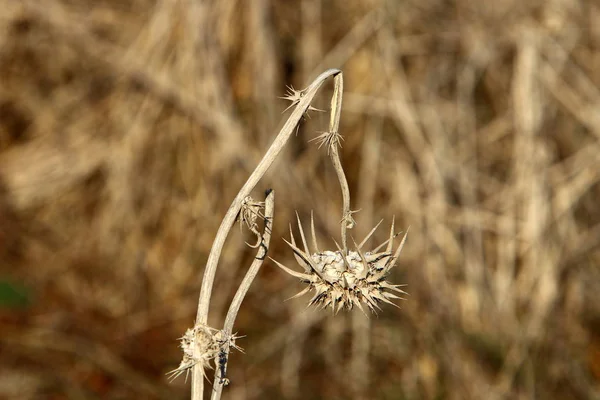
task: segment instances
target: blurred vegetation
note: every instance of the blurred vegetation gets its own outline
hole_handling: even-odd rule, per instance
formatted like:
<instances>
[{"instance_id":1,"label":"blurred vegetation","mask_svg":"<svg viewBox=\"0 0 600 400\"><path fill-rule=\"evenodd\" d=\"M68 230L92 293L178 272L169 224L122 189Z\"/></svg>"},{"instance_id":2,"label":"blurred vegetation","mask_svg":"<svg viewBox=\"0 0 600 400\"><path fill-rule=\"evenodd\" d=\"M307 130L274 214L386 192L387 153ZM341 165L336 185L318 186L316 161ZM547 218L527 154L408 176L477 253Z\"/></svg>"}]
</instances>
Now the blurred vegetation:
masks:
<instances>
[{"instance_id":1,"label":"blurred vegetation","mask_svg":"<svg viewBox=\"0 0 600 400\"><path fill-rule=\"evenodd\" d=\"M23 287L23 286L10 281L0 280L0 307L12 308L16 308L30 305L30 295L28 292L27 288Z\"/></svg>"},{"instance_id":2,"label":"blurred vegetation","mask_svg":"<svg viewBox=\"0 0 600 400\"><path fill-rule=\"evenodd\" d=\"M231 354L225 399L600 399L600 243L600 3L592 0L498 1L305 0L301 1L55 0L0 0L0 277L0 399L185 399L190 393L183 377L170 384L164 375L181 361L177 340L193 323L204 263L223 214L283 122L285 85L302 88L327 67L342 68L345 79L342 152L358 221L353 237L362 238L378 220L396 215L396 226L411 231L392 282L408 284L409 299L368 319L359 313L328 314L304 309L306 298L284 301L303 287L267 262L242 306L236 327L246 354ZM271 186L277 194L271 256L291 265L292 255L283 241L297 209L304 221L314 209L322 245L339 231L341 195L326 153L307 141L326 128L327 115L312 112L256 191L255 199ZM221 260L209 320L216 327L254 254L243 243L253 235L233 230ZM328 88L315 106L328 108ZM375 242L385 240L387 227L377 232Z\"/></svg>"}]
</instances>

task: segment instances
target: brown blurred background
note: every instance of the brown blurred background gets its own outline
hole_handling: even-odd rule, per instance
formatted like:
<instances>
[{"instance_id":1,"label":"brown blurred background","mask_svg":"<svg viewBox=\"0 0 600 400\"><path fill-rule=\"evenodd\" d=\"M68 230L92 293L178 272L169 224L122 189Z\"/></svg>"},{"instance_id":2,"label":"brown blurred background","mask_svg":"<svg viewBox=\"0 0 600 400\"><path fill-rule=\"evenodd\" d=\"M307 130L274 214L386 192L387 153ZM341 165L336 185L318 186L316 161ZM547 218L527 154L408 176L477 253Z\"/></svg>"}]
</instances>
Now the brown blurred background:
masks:
<instances>
[{"instance_id":1,"label":"brown blurred background","mask_svg":"<svg viewBox=\"0 0 600 400\"><path fill-rule=\"evenodd\" d=\"M193 323L204 265L221 217L285 120L285 85L302 88L328 67L342 68L345 79L342 152L358 224L352 235L360 239L383 217L386 221L373 242L384 241L393 215L400 230L410 226L409 239L390 281L408 284L409 299L368 319L359 312L332 314L304 309L309 297L284 301L304 287L267 261L243 305L235 327L246 354L231 354L224 399L600 399L600 3L590 0L519 1L437 0L225 0L214 2L195 0L0 0L0 399L186 399L190 384L181 377L170 385L164 373L178 366L181 356L177 340ZM276 190L275 226L270 255L291 267L295 263L283 239L296 209L306 224L313 209L322 246L338 236L341 195L326 153L307 141L327 128L328 115L312 112L255 191L258 199L268 187ZM254 254L243 242L253 236L234 227L218 268L209 321L216 328ZM331 85L325 85L315 106L327 109Z\"/></svg>"}]
</instances>

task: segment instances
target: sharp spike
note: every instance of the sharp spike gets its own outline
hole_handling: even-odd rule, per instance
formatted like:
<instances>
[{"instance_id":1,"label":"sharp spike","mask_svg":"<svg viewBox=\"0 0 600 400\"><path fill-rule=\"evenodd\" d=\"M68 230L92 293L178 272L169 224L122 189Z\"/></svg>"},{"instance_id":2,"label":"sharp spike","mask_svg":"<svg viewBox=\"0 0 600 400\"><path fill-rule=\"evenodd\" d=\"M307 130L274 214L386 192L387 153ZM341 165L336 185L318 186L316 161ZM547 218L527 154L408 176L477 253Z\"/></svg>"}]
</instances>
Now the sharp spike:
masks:
<instances>
[{"instance_id":1,"label":"sharp spike","mask_svg":"<svg viewBox=\"0 0 600 400\"><path fill-rule=\"evenodd\" d=\"M338 302L337 308L335 312L336 316L337 315L344 305L344 303L343 298L342 300Z\"/></svg>"},{"instance_id":2,"label":"sharp spike","mask_svg":"<svg viewBox=\"0 0 600 400\"><path fill-rule=\"evenodd\" d=\"M284 239L285 242L291 247L295 254L296 254L316 273L325 281L329 282L323 274L316 267L313 260L308 256L303 253L300 249L293 244Z\"/></svg>"},{"instance_id":3,"label":"sharp spike","mask_svg":"<svg viewBox=\"0 0 600 400\"><path fill-rule=\"evenodd\" d=\"M291 300L302 296L309 292L311 288L311 286L308 286L300 292L293 296L289 298L284 300L285 301Z\"/></svg>"},{"instance_id":4,"label":"sharp spike","mask_svg":"<svg viewBox=\"0 0 600 400\"><path fill-rule=\"evenodd\" d=\"M318 303L325 294L325 292L319 292L317 289L317 292L309 302L309 305L312 305Z\"/></svg>"},{"instance_id":5,"label":"sharp spike","mask_svg":"<svg viewBox=\"0 0 600 400\"><path fill-rule=\"evenodd\" d=\"M290 233L291 243L295 245L296 244L291 223L289 225L289 229Z\"/></svg>"},{"instance_id":6,"label":"sharp spike","mask_svg":"<svg viewBox=\"0 0 600 400\"><path fill-rule=\"evenodd\" d=\"M335 311L337 299L335 295L332 294L331 297L332 307L332 314L335 315Z\"/></svg>"},{"instance_id":7,"label":"sharp spike","mask_svg":"<svg viewBox=\"0 0 600 400\"><path fill-rule=\"evenodd\" d=\"M383 222L383 218L366 236L363 240L356 248L360 250L362 247L369 239L381 224Z\"/></svg>"},{"instance_id":8,"label":"sharp spike","mask_svg":"<svg viewBox=\"0 0 600 400\"><path fill-rule=\"evenodd\" d=\"M314 248L316 253L320 253L320 251L317 243L315 230L314 219L314 214L312 210L311 211L311 230L313 245Z\"/></svg>"},{"instance_id":9,"label":"sharp spike","mask_svg":"<svg viewBox=\"0 0 600 400\"><path fill-rule=\"evenodd\" d=\"M396 262L401 252L406 241L408 232L410 228L409 226L404 236L393 257L388 260L386 264L386 268L385 269L389 270Z\"/></svg>"},{"instance_id":10,"label":"sharp spike","mask_svg":"<svg viewBox=\"0 0 600 400\"><path fill-rule=\"evenodd\" d=\"M359 255L364 266L364 268L362 272L358 275L357 275L359 279L365 279L368 274L370 270L369 265L364 255L360 249L360 245L357 245L353 237L352 236L352 240L356 248Z\"/></svg>"},{"instance_id":11,"label":"sharp spike","mask_svg":"<svg viewBox=\"0 0 600 400\"><path fill-rule=\"evenodd\" d=\"M368 317L358 299L353 298L350 303L356 305L365 316Z\"/></svg>"},{"instance_id":12,"label":"sharp spike","mask_svg":"<svg viewBox=\"0 0 600 400\"><path fill-rule=\"evenodd\" d=\"M391 253L391 252L393 249L393 243L395 236L394 232L395 224L395 216L393 216L392 222L390 230L390 236L387 248L386 247L386 252Z\"/></svg>"},{"instance_id":13,"label":"sharp spike","mask_svg":"<svg viewBox=\"0 0 600 400\"><path fill-rule=\"evenodd\" d=\"M387 292L388 293L384 293L382 297L384 297L388 299L396 299L405 300L405 298L398 296L395 295L391 293Z\"/></svg>"},{"instance_id":14,"label":"sharp spike","mask_svg":"<svg viewBox=\"0 0 600 400\"><path fill-rule=\"evenodd\" d=\"M367 304L372 312L373 313L377 315L377 311L381 311L382 309L376 300L371 300L371 301L367 303Z\"/></svg>"},{"instance_id":15,"label":"sharp spike","mask_svg":"<svg viewBox=\"0 0 600 400\"><path fill-rule=\"evenodd\" d=\"M369 277L368 281L371 282L376 282L387 276L389 270L384 268L380 271L370 276Z\"/></svg>"},{"instance_id":16,"label":"sharp spike","mask_svg":"<svg viewBox=\"0 0 600 400\"><path fill-rule=\"evenodd\" d=\"M370 293L368 293L368 297L373 303L377 308L377 309L382 310L377 301L378 298L380 293L376 291L370 291Z\"/></svg>"},{"instance_id":17,"label":"sharp spike","mask_svg":"<svg viewBox=\"0 0 600 400\"><path fill-rule=\"evenodd\" d=\"M383 259L391 257L392 255L393 254L384 252L380 253L374 253L372 252L368 254L365 253L365 257L368 261L370 263L375 264L380 263Z\"/></svg>"},{"instance_id":18,"label":"sharp spike","mask_svg":"<svg viewBox=\"0 0 600 400\"><path fill-rule=\"evenodd\" d=\"M177 369L172 371L171 371L166 374L168 377L169 383L171 383L177 378L184 372L184 369Z\"/></svg>"},{"instance_id":19,"label":"sharp spike","mask_svg":"<svg viewBox=\"0 0 600 400\"><path fill-rule=\"evenodd\" d=\"M304 269L306 273L310 273L311 269L310 264L306 262L303 258L299 256L294 252L294 256L298 264L300 264ZM289 225L291 242L295 247L296 243L291 224Z\"/></svg>"},{"instance_id":20,"label":"sharp spike","mask_svg":"<svg viewBox=\"0 0 600 400\"><path fill-rule=\"evenodd\" d=\"M343 283L343 287L346 289L350 288L350 285L347 278L346 274L342 274L341 278L342 278Z\"/></svg>"},{"instance_id":21,"label":"sharp spike","mask_svg":"<svg viewBox=\"0 0 600 400\"><path fill-rule=\"evenodd\" d=\"M280 98L286 100L291 101L291 104L281 113L284 113L289 109L295 106L299 103L303 93L302 92L301 90L296 90L291 86L287 86L288 91L285 96L279 97Z\"/></svg>"},{"instance_id":22,"label":"sharp spike","mask_svg":"<svg viewBox=\"0 0 600 400\"><path fill-rule=\"evenodd\" d=\"M381 282L380 285L384 288L388 290L394 291L398 293L407 295L409 296L410 294L405 291L401 289L398 288L401 286L407 286L405 285L390 285L389 283L385 282Z\"/></svg>"},{"instance_id":23,"label":"sharp spike","mask_svg":"<svg viewBox=\"0 0 600 400\"><path fill-rule=\"evenodd\" d=\"M366 302L367 305L372 309L371 303L375 304L376 303L374 299L370 296L368 292L365 290L366 291L361 291L361 295L365 298Z\"/></svg>"},{"instance_id":24,"label":"sharp spike","mask_svg":"<svg viewBox=\"0 0 600 400\"><path fill-rule=\"evenodd\" d=\"M394 234L392 238L388 239L384 242L382 243L373 250L370 252L375 253L379 252L385 245L386 245L401 233L403 232L399 232L399 233Z\"/></svg>"},{"instance_id":25,"label":"sharp spike","mask_svg":"<svg viewBox=\"0 0 600 400\"><path fill-rule=\"evenodd\" d=\"M391 284L387 282L383 281L385 282L381 282L380 285L385 287L388 288L394 288L405 287L409 285L407 284Z\"/></svg>"},{"instance_id":26,"label":"sharp spike","mask_svg":"<svg viewBox=\"0 0 600 400\"><path fill-rule=\"evenodd\" d=\"M393 306L400 309L400 307L396 304L386 298L382 296L380 297L378 296L377 298L384 302Z\"/></svg>"},{"instance_id":27,"label":"sharp spike","mask_svg":"<svg viewBox=\"0 0 600 400\"><path fill-rule=\"evenodd\" d=\"M269 258L278 266L286 272L291 275L303 280L312 281L311 276L307 274L300 273L288 268L282 264L270 257Z\"/></svg>"},{"instance_id":28,"label":"sharp spike","mask_svg":"<svg viewBox=\"0 0 600 400\"><path fill-rule=\"evenodd\" d=\"M345 252L343 251L337 242L336 242L334 238L333 240L340 253L342 257L342 259L347 270L350 271L350 266L346 258Z\"/></svg>"},{"instance_id":29,"label":"sharp spike","mask_svg":"<svg viewBox=\"0 0 600 400\"><path fill-rule=\"evenodd\" d=\"M293 101L292 100L292 104L291 104L285 109L284 110L282 113L282 114L289 110L291 108L297 105L297 103Z\"/></svg>"},{"instance_id":30,"label":"sharp spike","mask_svg":"<svg viewBox=\"0 0 600 400\"><path fill-rule=\"evenodd\" d=\"M308 256L310 256L310 251L309 251L307 243L301 222L297 210L296 212L297 220L300 233L302 241L304 248L305 254Z\"/></svg>"}]
</instances>

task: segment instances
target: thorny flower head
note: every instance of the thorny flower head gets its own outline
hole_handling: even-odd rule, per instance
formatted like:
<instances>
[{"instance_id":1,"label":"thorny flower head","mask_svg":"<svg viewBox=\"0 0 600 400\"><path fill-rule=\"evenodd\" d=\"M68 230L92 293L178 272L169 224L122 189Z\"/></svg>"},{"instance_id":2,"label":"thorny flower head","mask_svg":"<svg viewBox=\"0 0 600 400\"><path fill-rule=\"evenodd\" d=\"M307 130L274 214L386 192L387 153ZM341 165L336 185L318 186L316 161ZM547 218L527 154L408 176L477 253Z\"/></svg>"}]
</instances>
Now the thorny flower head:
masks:
<instances>
[{"instance_id":1,"label":"thorny flower head","mask_svg":"<svg viewBox=\"0 0 600 400\"><path fill-rule=\"evenodd\" d=\"M178 368L167 373L171 382L185 372L186 374L186 380L191 370L195 365L200 364L204 370L211 367L209 363L213 360L218 363L217 357L222 350L232 348L242 351L240 347L235 344L235 340L241 337L235 334L226 336L224 332L204 325L198 325L191 329L188 329L182 338L180 338L180 347L184 353L183 358ZM200 349L197 357L194 352L196 346Z\"/></svg>"},{"instance_id":2,"label":"thorny flower head","mask_svg":"<svg viewBox=\"0 0 600 400\"><path fill-rule=\"evenodd\" d=\"M325 308L330 307L336 314L341 308L352 309L355 305L363 311L362 302L373 312L380 308L378 303L383 302L395 305L391 300L403 298L393 293L401 295L407 293L399 288L406 285L395 285L388 283L385 279L396 262L404 245L406 238L406 233L397 249L393 252L393 240L398 235L394 233L394 222L392 222L389 239L371 251L364 251L363 247L381 223L374 227L360 244L355 243L355 250L345 252L339 246L337 251L319 251L316 241L314 225L314 220L311 214L311 230L315 252L310 254L302 226L298 217L298 223L304 251L297 246L290 226L291 242L286 242L292 248L296 261L303 267L304 272L298 272L288 268L273 259L278 266L291 275L299 278L309 286L292 298L298 297L314 290L315 294L309 302L309 306L314 304ZM385 251L379 251L385 246Z\"/></svg>"}]
</instances>

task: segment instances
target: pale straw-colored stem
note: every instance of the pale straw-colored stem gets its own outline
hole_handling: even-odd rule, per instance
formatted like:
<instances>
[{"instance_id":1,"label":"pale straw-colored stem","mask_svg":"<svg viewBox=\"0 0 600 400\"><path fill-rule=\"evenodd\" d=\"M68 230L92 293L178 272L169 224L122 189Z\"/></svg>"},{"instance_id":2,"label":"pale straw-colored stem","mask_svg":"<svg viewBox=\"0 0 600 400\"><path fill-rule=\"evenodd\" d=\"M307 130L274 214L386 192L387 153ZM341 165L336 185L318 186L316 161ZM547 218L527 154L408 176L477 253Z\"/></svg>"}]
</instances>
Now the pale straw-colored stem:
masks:
<instances>
[{"instance_id":1,"label":"pale straw-colored stem","mask_svg":"<svg viewBox=\"0 0 600 400\"><path fill-rule=\"evenodd\" d=\"M350 226L348 222L351 217L350 206L350 193L348 184L342 166L339 155L337 146L333 146L330 153L330 156L340 184L342 192L343 204L341 230L342 249L344 254L348 255L347 236L347 228Z\"/></svg>"},{"instance_id":2,"label":"pale straw-colored stem","mask_svg":"<svg viewBox=\"0 0 600 400\"><path fill-rule=\"evenodd\" d=\"M222 332L223 338L227 340L232 336L233 326L242 302L265 259L268 251L273 226L274 204L275 198L273 189L267 192L265 203L264 230L260 240L257 254L238 289L232 301L226 316ZM223 387L221 377L219 368L215 368L215 374L212 393L211 400L220 400ZM227 344L223 349L225 353L228 358L230 348Z\"/></svg>"},{"instance_id":3,"label":"pale straw-colored stem","mask_svg":"<svg viewBox=\"0 0 600 400\"><path fill-rule=\"evenodd\" d=\"M244 198L249 195L284 147L313 100L318 90L329 77L341 77L341 71L337 69L329 69L321 74L302 92L302 96L296 105L293 111L265 155L233 201L221 223L209 254L203 277L196 319L196 325L205 325L207 321L211 295L218 262L226 239L241 208ZM199 363L193 368L192 379L192 400L201 400L203 396L203 389L204 385L203 370ZM337 95L334 90L334 99L339 95L339 100L335 101L336 107L332 110L332 114L338 114L336 125L339 125L339 117L340 111L337 105L341 106L341 93ZM200 353L200 349L196 347L195 352ZM195 354L199 359L201 354ZM336 88L338 84L339 80L336 80ZM332 116L332 121L336 120Z\"/></svg>"},{"instance_id":4,"label":"pale straw-colored stem","mask_svg":"<svg viewBox=\"0 0 600 400\"><path fill-rule=\"evenodd\" d=\"M344 254L348 255L347 236L347 228L352 226L350 223L351 219L350 202L350 193L347 181L341 162L337 145L333 144L329 150L329 153L341 187L343 204L341 230L342 249ZM334 90L331 102L331 108L329 130L330 134L339 134L339 126L341 114L343 91L343 76L340 74L334 78Z\"/></svg>"}]
</instances>

